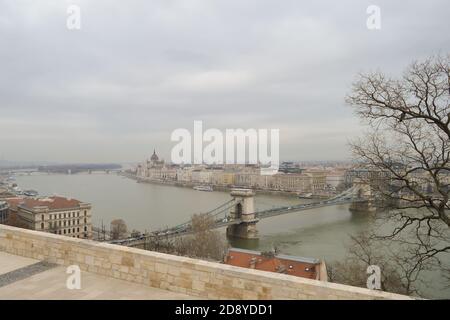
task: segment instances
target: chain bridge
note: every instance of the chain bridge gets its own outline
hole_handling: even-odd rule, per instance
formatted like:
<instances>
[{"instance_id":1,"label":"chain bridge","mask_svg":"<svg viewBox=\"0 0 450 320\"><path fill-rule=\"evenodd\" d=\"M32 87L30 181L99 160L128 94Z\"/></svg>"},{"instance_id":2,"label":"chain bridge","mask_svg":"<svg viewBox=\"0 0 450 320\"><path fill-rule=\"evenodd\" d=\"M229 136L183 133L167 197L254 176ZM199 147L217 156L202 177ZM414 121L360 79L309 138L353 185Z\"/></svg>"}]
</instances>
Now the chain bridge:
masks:
<instances>
[{"instance_id":1,"label":"chain bridge","mask_svg":"<svg viewBox=\"0 0 450 320\"><path fill-rule=\"evenodd\" d=\"M349 189L331 198L308 203L304 203L290 206L285 206L256 211L254 207L254 192L249 189L233 189L230 194L232 198L228 201L213 209L205 213L213 219L213 223L211 229L226 227L228 236L233 237L249 239L257 239L257 234L256 223L262 219L294 212L300 212L317 208L351 203L352 205L359 205L362 203L369 203L367 191L360 186L354 186ZM164 230L159 230L137 236L127 238L118 240L113 240L107 241L111 243L129 246L138 246L143 245L148 239L161 240L191 234L194 232L191 221L187 221L180 224Z\"/></svg>"}]
</instances>

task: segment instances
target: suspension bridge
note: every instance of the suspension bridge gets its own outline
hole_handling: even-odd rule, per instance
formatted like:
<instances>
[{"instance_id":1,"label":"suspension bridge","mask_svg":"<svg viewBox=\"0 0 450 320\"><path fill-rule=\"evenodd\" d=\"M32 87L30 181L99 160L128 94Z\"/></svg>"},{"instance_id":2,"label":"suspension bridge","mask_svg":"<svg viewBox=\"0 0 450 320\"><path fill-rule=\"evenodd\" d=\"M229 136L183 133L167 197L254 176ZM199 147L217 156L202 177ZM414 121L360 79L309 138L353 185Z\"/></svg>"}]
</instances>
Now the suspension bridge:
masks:
<instances>
[{"instance_id":1,"label":"suspension bridge","mask_svg":"<svg viewBox=\"0 0 450 320\"><path fill-rule=\"evenodd\" d=\"M254 194L252 190L246 189L233 189L231 192L232 199L205 213L210 216L213 221L211 229L227 227L227 233L229 236L248 239L257 238L256 223L262 219L295 212L302 212L307 210L336 205L363 202L368 202L367 197L363 196L359 186L354 186L349 189L331 198L309 203L303 203L295 205L277 207L256 211L254 205ZM191 219L190 220L173 227L119 240L110 240L109 243L131 246L139 246L144 244L146 240L152 239L157 240L168 239L173 237L182 236L194 233Z\"/></svg>"}]
</instances>

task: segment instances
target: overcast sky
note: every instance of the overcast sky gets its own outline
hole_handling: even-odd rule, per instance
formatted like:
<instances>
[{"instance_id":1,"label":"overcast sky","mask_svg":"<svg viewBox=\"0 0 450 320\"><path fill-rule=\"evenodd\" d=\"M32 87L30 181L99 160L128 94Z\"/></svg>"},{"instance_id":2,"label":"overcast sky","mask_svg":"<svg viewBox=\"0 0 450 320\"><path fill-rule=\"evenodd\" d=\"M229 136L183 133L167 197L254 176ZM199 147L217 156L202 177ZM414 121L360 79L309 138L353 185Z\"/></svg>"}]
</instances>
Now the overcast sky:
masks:
<instances>
[{"instance_id":1,"label":"overcast sky","mask_svg":"<svg viewBox=\"0 0 450 320\"><path fill-rule=\"evenodd\" d=\"M349 158L348 140L362 133L362 126L344 101L357 72L380 70L398 76L411 61L433 54L450 52L450 4L449 0L407 1L355 1L213 0L106 0L72 1L0 0L0 159L75 162L115 162L138 161L148 156L155 149L168 160L172 143L169 134L178 127L193 130L193 120L202 120L205 128L279 128L281 160L337 160ZM366 28L367 8L371 3L381 7L381 30L370 30ZM67 30L67 7L71 4L79 5L81 12L81 30Z\"/></svg>"}]
</instances>

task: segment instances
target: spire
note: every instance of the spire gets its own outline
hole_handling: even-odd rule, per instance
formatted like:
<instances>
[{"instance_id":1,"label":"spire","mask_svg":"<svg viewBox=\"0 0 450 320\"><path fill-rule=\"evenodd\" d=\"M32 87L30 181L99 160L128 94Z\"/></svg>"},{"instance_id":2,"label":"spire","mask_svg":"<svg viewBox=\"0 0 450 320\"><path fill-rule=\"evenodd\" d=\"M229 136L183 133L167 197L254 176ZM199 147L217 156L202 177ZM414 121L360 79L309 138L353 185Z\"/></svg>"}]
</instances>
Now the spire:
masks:
<instances>
[{"instance_id":1,"label":"spire","mask_svg":"<svg viewBox=\"0 0 450 320\"><path fill-rule=\"evenodd\" d=\"M150 159L153 161L158 161L159 159L156 153L155 148L153 154Z\"/></svg>"}]
</instances>

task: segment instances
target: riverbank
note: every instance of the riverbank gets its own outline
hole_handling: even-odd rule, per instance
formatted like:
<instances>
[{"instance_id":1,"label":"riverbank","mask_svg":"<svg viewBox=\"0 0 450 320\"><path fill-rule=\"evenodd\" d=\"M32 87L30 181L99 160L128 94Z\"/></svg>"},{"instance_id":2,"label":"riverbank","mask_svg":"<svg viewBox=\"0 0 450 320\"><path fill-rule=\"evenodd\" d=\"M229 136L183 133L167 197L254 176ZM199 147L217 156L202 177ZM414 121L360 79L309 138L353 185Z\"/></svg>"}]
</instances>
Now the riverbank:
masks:
<instances>
[{"instance_id":1,"label":"riverbank","mask_svg":"<svg viewBox=\"0 0 450 320\"><path fill-rule=\"evenodd\" d=\"M189 182L183 182L167 180L155 180L138 177L135 175L127 173L119 173L123 176L129 178L138 182L139 183L145 183L161 185L166 185L180 187L188 188L192 188L198 184L193 183ZM297 193L292 191L275 190L271 190L255 188L250 188L256 193L266 195L272 195L293 198L297 198L299 197ZM239 186L228 186L212 185L214 191L229 192L233 189ZM330 197L333 195L313 195L306 199L325 199Z\"/></svg>"}]
</instances>

